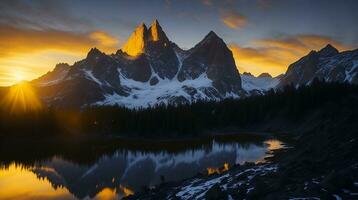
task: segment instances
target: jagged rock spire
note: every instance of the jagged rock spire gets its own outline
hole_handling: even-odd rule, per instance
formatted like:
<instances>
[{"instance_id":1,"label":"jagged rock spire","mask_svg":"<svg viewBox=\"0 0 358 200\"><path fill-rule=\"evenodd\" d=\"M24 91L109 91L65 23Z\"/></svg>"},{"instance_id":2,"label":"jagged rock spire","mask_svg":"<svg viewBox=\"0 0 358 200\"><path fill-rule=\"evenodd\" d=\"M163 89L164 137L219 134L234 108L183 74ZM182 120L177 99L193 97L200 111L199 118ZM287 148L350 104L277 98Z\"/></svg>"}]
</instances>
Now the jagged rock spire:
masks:
<instances>
[{"instance_id":1,"label":"jagged rock spire","mask_svg":"<svg viewBox=\"0 0 358 200\"><path fill-rule=\"evenodd\" d=\"M100 51L100 50L95 47L94 48L90 48L92 49L88 52L87 57L87 59L89 59L93 58L98 57L104 54L104 53Z\"/></svg>"},{"instance_id":2,"label":"jagged rock spire","mask_svg":"<svg viewBox=\"0 0 358 200\"><path fill-rule=\"evenodd\" d=\"M135 30L131 35L128 40L126 44L123 46L122 51L126 53L131 56L136 56L140 54L144 53L145 49L147 34L148 31L146 25L143 23L141 23Z\"/></svg>"},{"instance_id":3,"label":"jagged rock spire","mask_svg":"<svg viewBox=\"0 0 358 200\"><path fill-rule=\"evenodd\" d=\"M141 23L131 35L128 40L127 43L123 46L122 51L127 54L131 56L137 56L141 54L146 52L149 43L151 44L155 44L155 46L165 46L163 47L169 46L170 42L162 28L159 23L158 20L154 20L148 30L144 23Z\"/></svg>"},{"instance_id":4,"label":"jagged rock spire","mask_svg":"<svg viewBox=\"0 0 358 200\"><path fill-rule=\"evenodd\" d=\"M159 42L157 41L163 42L167 42L169 41L166 35L162 29L162 28L159 23L157 19L155 19L152 23L149 29L149 40L155 42Z\"/></svg>"}]
</instances>

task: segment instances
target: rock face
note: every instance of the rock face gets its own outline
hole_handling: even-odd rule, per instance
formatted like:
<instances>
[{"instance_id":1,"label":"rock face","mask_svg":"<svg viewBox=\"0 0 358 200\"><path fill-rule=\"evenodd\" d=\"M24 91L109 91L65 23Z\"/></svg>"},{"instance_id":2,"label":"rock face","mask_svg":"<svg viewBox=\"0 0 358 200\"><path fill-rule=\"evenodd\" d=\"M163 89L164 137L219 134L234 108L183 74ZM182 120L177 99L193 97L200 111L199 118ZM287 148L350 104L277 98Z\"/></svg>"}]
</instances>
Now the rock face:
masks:
<instances>
[{"instance_id":1,"label":"rock face","mask_svg":"<svg viewBox=\"0 0 358 200\"><path fill-rule=\"evenodd\" d=\"M114 54L108 55L95 48L91 49L86 58L70 66L66 64L59 64L53 71L31 82L36 86L42 99L49 105L57 107L79 107L95 105L118 105L132 108L152 106L163 104L174 104L189 103L201 100L219 100L231 97L237 98L245 93L242 89L240 75L237 69L231 52L222 39L217 36L214 32L210 32L205 38L194 47L187 51L181 49L174 43L170 41L156 19L149 28L143 23L138 26L129 38L126 44Z\"/></svg>"},{"instance_id":2,"label":"rock face","mask_svg":"<svg viewBox=\"0 0 358 200\"><path fill-rule=\"evenodd\" d=\"M37 79L36 79L32 81L40 84L42 83L53 84L57 81L61 81L67 74L70 69L70 66L66 63L60 63L56 65L53 71L51 71L42 76Z\"/></svg>"},{"instance_id":3,"label":"rock face","mask_svg":"<svg viewBox=\"0 0 358 200\"><path fill-rule=\"evenodd\" d=\"M282 78L278 86L278 87L282 87L288 84L293 84L296 86L308 84L315 78L319 78L320 80L324 80L330 82L335 81L340 82L344 82L346 81L350 83L357 84L358 82L358 50L340 52L335 48L329 44L319 51L311 51L310 53L288 67L286 74Z\"/></svg>"},{"instance_id":4,"label":"rock face","mask_svg":"<svg viewBox=\"0 0 358 200\"><path fill-rule=\"evenodd\" d=\"M201 75L205 73L209 79L213 80L213 84L220 94L224 95L228 92L233 92L241 90L241 79L235 64L232 53L228 48L222 39L217 36L212 30L202 41L189 51L190 53L183 62L180 70L178 76L179 82L188 79L196 79Z\"/></svg>"}]
</instances>

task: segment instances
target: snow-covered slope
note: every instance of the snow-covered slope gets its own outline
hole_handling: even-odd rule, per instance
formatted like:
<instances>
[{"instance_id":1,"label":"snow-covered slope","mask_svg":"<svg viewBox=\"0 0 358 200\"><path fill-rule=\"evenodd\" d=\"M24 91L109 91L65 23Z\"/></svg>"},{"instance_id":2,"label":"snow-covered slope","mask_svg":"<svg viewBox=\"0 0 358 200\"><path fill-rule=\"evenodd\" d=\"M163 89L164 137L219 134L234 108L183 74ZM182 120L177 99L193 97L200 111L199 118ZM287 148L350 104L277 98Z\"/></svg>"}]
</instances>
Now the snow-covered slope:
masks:
<instances>
[{"instance_id":1,"label":"snow-covered slope","mask_svg":"<svg viewBox=\"0 0 358 200\"><path fill-rule=\"evenodd\" d=\"M158 77L158 81L156 85L151 85L149 81L147 82L141 82L126 78L123 74L119 72L120 74L121 85L131 90L131 93L127 96L123 96L116 93L110 94L105 94L105 99L94 103L94 105L119 105L131 108L153 106L153 105L181 103L180 100L182 97L182 103L187 103L191 103L200 100L219 100L221 99L214 96L209 96L204 92L209 88L214 89L212 85L212 80L209 79L205 73L201 75L197 78L193 80L185 80L181 82L176 79L171 80L167 79L162 79ZM197 91L194 95L190 95L190 90Z\"/></svg>"}]
</instances>

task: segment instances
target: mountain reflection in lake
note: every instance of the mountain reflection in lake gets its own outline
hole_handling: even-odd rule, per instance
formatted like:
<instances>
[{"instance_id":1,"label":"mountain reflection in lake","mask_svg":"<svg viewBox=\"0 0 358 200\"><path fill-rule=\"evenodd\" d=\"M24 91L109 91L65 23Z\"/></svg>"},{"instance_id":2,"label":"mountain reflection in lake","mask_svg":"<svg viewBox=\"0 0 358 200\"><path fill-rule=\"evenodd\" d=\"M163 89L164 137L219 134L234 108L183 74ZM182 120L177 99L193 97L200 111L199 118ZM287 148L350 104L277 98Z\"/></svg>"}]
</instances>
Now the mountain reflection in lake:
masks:
<instances>
[{"instance_id":1,"label":"mountain reflection in lake","mask_svg":"<svg viewBox=\"0 0 358 200\"><path fill-rule=\"evenodd\" d=\"M165 149L153 151L147 151L132 149L121 149L109 154L103 154L96 162L89 164L83 164L67 160L58 155L53 156L45 161L37 161L29 165L16 161L5 165L1 164L0 175L0 199L84 199L119 199L141 189L159 184L164 181L175 181L191 177L200 172L206 173L206 169L216 169L225 167L246 162L258 162L263 161L269 151L282 147L282 143L277 140L264 140L257 142L247 142L243 143L239 141L219 142L213 140L208 144L202 144L201 146L194 148L183 149L177 152L172 152Z\"/></svg>"}]
</instances>

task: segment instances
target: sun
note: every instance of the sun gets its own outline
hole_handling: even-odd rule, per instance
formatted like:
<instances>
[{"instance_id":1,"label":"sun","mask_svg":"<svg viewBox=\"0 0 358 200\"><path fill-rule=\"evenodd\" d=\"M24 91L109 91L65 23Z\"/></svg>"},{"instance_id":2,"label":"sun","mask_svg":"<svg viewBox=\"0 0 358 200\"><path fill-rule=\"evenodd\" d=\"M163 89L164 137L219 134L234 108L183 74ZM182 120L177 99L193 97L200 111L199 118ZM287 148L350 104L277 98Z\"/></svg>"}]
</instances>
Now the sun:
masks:
<instances>
[{"instance_id":1,"label":"sun","mask_svg":"<svg viewBox=\"0 0 358 200\"><path fill-rule=\"evenodd\" d=\"M22 72L15 72L13 75L15 82L17 83L21 82L25 80L25 78Z\"/></svg>"}]
</instances>

